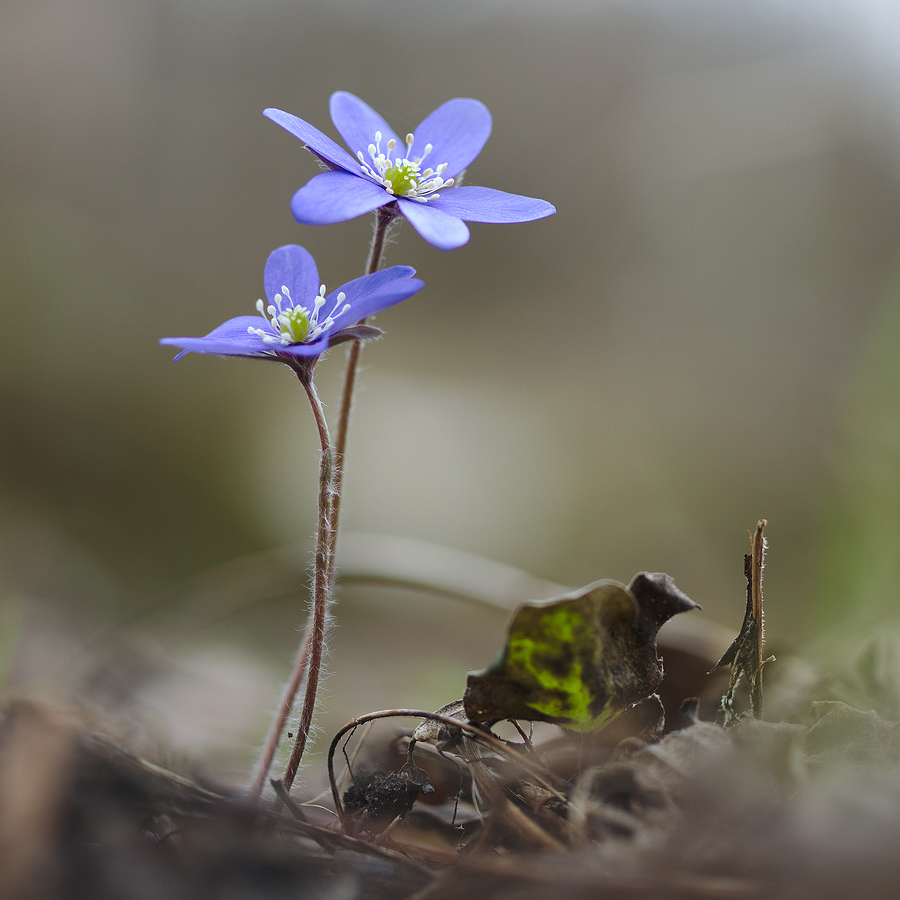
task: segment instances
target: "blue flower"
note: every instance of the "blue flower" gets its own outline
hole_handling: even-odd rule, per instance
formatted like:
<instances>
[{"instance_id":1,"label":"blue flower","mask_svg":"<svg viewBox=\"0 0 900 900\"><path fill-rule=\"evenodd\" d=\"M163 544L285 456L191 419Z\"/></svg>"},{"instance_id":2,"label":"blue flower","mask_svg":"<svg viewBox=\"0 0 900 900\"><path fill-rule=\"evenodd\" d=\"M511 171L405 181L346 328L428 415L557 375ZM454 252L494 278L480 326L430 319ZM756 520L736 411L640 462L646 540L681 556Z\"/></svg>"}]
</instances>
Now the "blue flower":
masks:
<instances>
[{"instance_id":1,"label":"blue flower","mask_svg":"<svg viewBox=\"0 0 900 900\"><path fill-rule=\"evenodd\" d=\"M503 223L531 221L555 213L555 208L545 201L477 186L458 186L461 175L482 149L490 133L492 122L488 109L478 100L458 98L448 101L432 113L404 140L399 139L383 118L355 95L337 91L330 99L331 118L353 156L309 123L278 109L266 109L263 114L300 139L329 170L315 176L293 196L292 211L299 223L315 225L342 222L389 205L393 214L405 216L424 239L442 250L454 249L468 242L469 231L464 222Z\"/></svg>"},{"instance_id":2,"label":"blue flower","mask_svg":"<svg viewBox=\"0 0 900 900\"><path fill-rule=\"evenodd\" d=\"M327 296L325 286L320 284L316 264L309 252L296 244L277 248L268 258L264 274L264 286L268 304L257 300L258 316L241 316L228 320L204 337L163 338L159 343L182 348L175 360L190 352L275 359L294 365L313 360L334 344L349 340L375 337L381 333L378 329L356 323L418 292L425 285L410 267L396 266L353 280Z\"/></svg>"}]
</instances>

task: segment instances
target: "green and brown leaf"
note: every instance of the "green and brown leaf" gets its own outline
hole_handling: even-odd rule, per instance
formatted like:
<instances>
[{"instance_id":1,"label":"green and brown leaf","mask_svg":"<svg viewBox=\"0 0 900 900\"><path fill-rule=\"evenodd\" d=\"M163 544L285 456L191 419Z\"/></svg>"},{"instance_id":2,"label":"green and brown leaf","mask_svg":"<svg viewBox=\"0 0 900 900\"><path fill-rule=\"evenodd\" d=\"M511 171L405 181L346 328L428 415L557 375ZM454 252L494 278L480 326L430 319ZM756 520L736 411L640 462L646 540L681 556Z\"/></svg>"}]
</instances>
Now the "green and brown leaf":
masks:
<instances>
[{"instance_id":1,"label":"green and brown leaf","mask_svg":"<svg viewBox=\"0 0 900 900\"><path fill-rule=\"evenodd\" d=\"M659 573L639 573L628 587L605 579L558 598L522 605L511 619L506 645L497 661L486 669L470 673L464 700L466 714L472 722L488 722L506 718L547 721L577 732L599 731L631 705L652 695L663 678L663 669L656 650L657 633L664 622L676 614L698 606L676 587L669 576Z\"/></svg>"}]
</instances>

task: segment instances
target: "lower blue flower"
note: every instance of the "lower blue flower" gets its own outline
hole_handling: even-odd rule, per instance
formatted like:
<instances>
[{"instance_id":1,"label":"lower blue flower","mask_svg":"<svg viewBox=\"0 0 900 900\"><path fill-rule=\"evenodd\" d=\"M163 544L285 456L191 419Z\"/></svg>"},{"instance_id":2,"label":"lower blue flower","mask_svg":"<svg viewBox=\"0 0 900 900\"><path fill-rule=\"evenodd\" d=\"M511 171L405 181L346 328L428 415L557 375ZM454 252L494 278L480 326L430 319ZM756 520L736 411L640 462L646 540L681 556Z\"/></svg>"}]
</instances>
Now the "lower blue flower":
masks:
<instances>
[{"instance_id":1,"label":"lower blue flower","mask_svg":"<svg viewBox=\"0 0 900 900\"><path fill-rule=\"evenodd\" d=\"M277 249L268 258L264 274L264 286L267 302L259 300L256 305L259 315L233 317L203 337L177 337L161 339L160 344L182 348L176 360L190 352L220 355L282 359L287 362L316 358L331 346L342 341L378 336L378 329L356 325L368 317L413 295L424 287L424 282L414 277L416 270L405 266L395 266L355 279L329 294L320 282L315 262L307 250L297 245L287 245Z\"/></svg>"}]
</instances>

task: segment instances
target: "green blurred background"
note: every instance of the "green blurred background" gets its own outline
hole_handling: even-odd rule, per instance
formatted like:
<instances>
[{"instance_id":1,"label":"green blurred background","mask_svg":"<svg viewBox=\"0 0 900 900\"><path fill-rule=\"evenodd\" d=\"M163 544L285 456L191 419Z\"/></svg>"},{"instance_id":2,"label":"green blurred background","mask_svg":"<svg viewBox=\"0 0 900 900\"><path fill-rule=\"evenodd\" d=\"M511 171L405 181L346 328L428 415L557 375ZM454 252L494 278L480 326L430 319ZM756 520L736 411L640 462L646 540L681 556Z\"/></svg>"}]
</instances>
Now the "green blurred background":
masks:
<instances>
[{"instance_id":1,"label":"green blurred background","mask_svg":"<svg viewBox=\"0 0 900 900\"><path fill-rule=\"evenodd\" d=\"M0 343L0 621L6 691L69 694L186 755L242 770L288 668L303 619L303 576L313 533L317 446L310 416L287 369L195 356L174 365L159 336L205 333L225 318L253 310L268 252L297 241L311 250L330 289L361 274L372 224L367 219L315 230L292 221L289 197L318 170L297 141L261 116L267 105L289 110L333 135L327 99L336 88L358 93L403 133L449 97L476 96L492 110L495 131L466 181L549 199L557 216L517 226L473 226L469 245L444 255L401 226L386 263L415 265L428 289L378 318L388 337L365 350L346 482L344 527L354 532L411 537L484 556L566 585L663 570L704 607L704 618L736 629L743 613L742 556L758 517L769 518L768 627L774 641L793 647L850 621L865 627L895 613L900 563L900 305L898 299L900 232L900 14L888 4L773 2L440 3L394 0L287 3L276 0L6 0L0 8ZM466 668L486 664L499 648L504 617L414 592L357 587L342 594L323 730L371 707L437 705L459 696ZM318 367L320 392L334 414L345 354L337 349Z\"/></svg>"}]
</instances>

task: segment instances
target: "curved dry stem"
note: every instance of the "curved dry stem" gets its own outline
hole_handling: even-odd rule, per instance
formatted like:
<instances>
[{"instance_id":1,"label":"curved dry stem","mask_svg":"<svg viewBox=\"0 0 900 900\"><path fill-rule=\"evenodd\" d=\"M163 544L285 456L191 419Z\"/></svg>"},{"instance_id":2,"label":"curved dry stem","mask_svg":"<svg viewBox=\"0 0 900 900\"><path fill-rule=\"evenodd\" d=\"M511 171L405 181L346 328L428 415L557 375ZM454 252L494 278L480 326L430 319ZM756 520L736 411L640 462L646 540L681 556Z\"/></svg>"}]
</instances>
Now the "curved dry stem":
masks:
<instances>
[{"instance_id":1,"label":"curved dry stem","mask_svg":"<svg viewBox=\"0 0 900 900\"><path fill-rule=\"evenodd\" d=\"M328 775L336 810L343 824L344 814L337 787L333 762L338 743L344 735L362 725L377 719L397 717L410 717L433 720L450 727L458 728L470 738L487 746L528 773L536 783L558 800L566 803L566 798L550 781L554 776L543 767L535 763L492 734L473 724L434 712L410 709L388 709L365 714L352 720L341 728L334 737L329 748L327 760Z\"/></svg>"}]
</instances>

